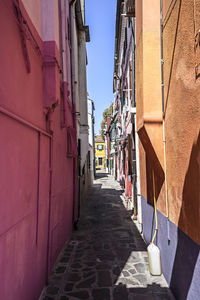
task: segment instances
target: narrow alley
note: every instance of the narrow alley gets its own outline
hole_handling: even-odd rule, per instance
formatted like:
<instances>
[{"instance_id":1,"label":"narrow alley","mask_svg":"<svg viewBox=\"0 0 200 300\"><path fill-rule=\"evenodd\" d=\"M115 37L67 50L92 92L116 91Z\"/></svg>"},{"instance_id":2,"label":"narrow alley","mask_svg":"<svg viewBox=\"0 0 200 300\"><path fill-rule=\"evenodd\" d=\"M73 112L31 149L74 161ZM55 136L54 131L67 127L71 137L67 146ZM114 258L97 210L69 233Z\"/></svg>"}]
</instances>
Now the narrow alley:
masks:
<instances>
[{"instance_id":1,"label":"narrow alley","mask_svg":"<svg viewBox=\"0 0 200 300\"><path fill-rule=\"evenodd\" d=\"M123 204L123 198L122 191L119 185L112 176L98 171L96 179L83 208L80 221L78 225L78 230L73 232L70 240L66 244L58 258L57 262L50 277L48 286L44 288L40 300L64 300L71 299L119 300L160 299L165 300L174 298L163 276L151 276L148 267L148 260L146 246L134 223L131 218L131 212L126 210Z\"/></svg>"},{"instance_id":2,"label":"narrow alley","mask_svg":"<svg viewBox=\"0 0 200 300\"><path fill-rule=\"evenodd\" d=\"M200 0L13 0L0 0L0 178L0 300L75 300L79 299L114 300L167 300L200 300L200 95Z\"/></svg>"}]
</instances>

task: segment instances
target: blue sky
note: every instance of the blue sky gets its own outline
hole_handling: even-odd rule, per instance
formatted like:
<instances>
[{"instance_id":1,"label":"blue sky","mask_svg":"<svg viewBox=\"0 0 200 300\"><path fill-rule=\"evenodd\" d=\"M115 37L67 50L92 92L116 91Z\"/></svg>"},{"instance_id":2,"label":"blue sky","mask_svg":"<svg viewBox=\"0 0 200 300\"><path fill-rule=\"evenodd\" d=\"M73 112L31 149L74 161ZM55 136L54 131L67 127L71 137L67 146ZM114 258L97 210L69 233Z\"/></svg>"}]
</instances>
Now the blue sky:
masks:
<instances>
[{"instance_id":1,"label":"blue sky","mask_svg":"<svg viewBox=\"0 0 200 300\"><path fill-rule=\"evenodd\" d=\"M116 6L116 0L85 0L86 12L86 25L89 25L90 31L90 37L91 41L87 45L88 66L87 67L87 80L89 97L94 100L95 106L95 133L98 134L99 133L100 125L102 118L102 114L105 109L113 102L113 75L114 53L115 26Z\"/></svg>"}]
</instances>

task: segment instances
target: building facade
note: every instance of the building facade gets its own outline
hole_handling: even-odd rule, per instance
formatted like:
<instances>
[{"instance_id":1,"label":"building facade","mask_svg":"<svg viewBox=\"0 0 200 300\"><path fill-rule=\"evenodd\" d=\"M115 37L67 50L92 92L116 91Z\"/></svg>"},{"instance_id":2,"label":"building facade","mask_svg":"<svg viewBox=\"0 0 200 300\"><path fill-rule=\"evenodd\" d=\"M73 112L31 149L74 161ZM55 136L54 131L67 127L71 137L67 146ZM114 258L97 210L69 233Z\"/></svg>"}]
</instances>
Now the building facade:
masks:
<instances>
[{"instance_id":1,"label":"building facade","mask_svg":"<svg viewBox=\"0 0 200 300\"><path fill-rule=\"evenodd\" d=\"M33 300L38 299L50 271L65 241L69 239L73 224L77 219L77 150L76 105L78 100L75 96L75 88L74 75L75 71L74 56L74 45L73 14L77 27L79 15L78 7L80 0L75 5L74 1L38 0L33 1L23 0L1 0L0 5L0 33L1 37L0 50L1 77L0 84L0 121L1 155L0 162L1 166L0 177L0 220L1 224L0 259L1 278L0 283L0 298L6 300ZM87 35L87 28L80 29L82 35ZM81 71L86 72L86 61ZM86 98L86 112L87 110L87 96Z\"/></svg>"},{"instance_id":2,"label":"building facade","mask_svg":"<svg viewBox=\"0 0 200 300\"><path fill-rule=\"evenodd\" d=\"M127 181L126 176L130 174L125 162L129 162L129 154L132 160L131 169L134 216L137 220L147 244L151 242L154 231L154 212L153 201L154 195L153 182L155 182L155 195L158 212L158 230L155 242L161 250L162 270L177 300L188 299L198 299L200 294L199 276L200 268L199 210L200 196L200 137L200 119L199 78L199 25L200 7L198 1L186 0L172 0L154 1L129 0L117 2L114 77L115 104L118 117L113 116L113 127L116 134L115 140L116 172L116 179L123 183L126 192ZM132 35L132 59L128 55L131 33ZM131 109L128 108L128 97L131 98ZM127 75L132 68L132 77ZM129 140L132 145L129 149ZM109 131L114 131L110 126ZM130 31L130 22L132 27Z\"/></svg>"},{"instance_id":3,"label":"building facade","mask_svg":"<svg viewBox=\"0 0 200 300\"><path fill-rule=\"evenodd\" d=\"M74 96L76 104L76 111L74 112L76 116L76 129L77 133L78 153L78 158L75 167L78 171L78 218L79 218L82 205L87 195L89 188L91 185L90 167L88 153L89 142L88 109L88 101L86 68L87 62L86 42L90 42L89 28L85 24L85 0L75 1L74 9L72 12L71 24L72 28L72 39L73 47L72 58L74 67L72 70L72 76Z\"/></svg>"},{"instance_id":4,"label":"building facade","mask_svg":"<svg viewBox=\"0 0 200 300\"><path fill-rule=\"evenodd\" d=\"M135 118L136 113L135 100L135 11L133 6L129 8L128 17L127 14L127 6L130 2L118 1L117 6L116 23L115 42L114 65L114 70L113 87L115 103L114 106L114 113L108 131L110 139L110 146L111 160L110 164L113 173L123 189L127 200L127 209L134 209L135 216L137 214L137 188L136 184L137 180L136 164L134 164L137 148L135 140L136 133Z\"/></svg>"},{"instance_id":5,"label":"building facade","mask_svg":"<svg viewBox=\"0 0 200 300\"><path fill-rule=\"evenodd\" d=\"M106 159L105 146L105 142L101 136L99 135L100 136L95 136L95 159L96 169L105 169L106 165L106 161L105 157Z\"/></svg>"}]
</instances>

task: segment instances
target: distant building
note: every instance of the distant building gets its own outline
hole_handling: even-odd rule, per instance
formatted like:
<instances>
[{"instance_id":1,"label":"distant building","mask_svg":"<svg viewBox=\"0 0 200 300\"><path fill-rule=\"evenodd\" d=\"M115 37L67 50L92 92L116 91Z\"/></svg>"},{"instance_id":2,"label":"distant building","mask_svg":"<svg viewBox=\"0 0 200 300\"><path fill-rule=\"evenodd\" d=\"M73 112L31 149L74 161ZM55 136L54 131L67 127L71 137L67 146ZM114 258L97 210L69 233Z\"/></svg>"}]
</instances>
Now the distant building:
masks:
<instances>
[{"instance_id":1,"label":"distant building","mask_svg":"<svg viewBox=\"0 0 200 300\"><path fill-rule=\"evenodd\" d=\"M124 191L127 201L127 208L134 209L135 217L137 214L137 202L140 198L139 193L137 193L138 176L135 163L136 159L136 153L138 153L138 149L136 141L137 137L135 119L136 108L135 93L135 15L134 6L131 7L132 1L118 1L116 19L115 45L113 82L114 102L113 116L112 117L107 131L110 139L110 169L112 174L114 174Z\"/></svg>"},{"instance_id":2,"label":"distant building","mask_svg":"<svg viewBox=\"0 0 200 300\"><path fill-rule=\"evenodd\" d=\"M95 136L95 151L96 165L96 169L101 169L105 168L105 159L106 155L105 150L105 143L102 137L100 136Z\"/></svg>"}]
</instances>

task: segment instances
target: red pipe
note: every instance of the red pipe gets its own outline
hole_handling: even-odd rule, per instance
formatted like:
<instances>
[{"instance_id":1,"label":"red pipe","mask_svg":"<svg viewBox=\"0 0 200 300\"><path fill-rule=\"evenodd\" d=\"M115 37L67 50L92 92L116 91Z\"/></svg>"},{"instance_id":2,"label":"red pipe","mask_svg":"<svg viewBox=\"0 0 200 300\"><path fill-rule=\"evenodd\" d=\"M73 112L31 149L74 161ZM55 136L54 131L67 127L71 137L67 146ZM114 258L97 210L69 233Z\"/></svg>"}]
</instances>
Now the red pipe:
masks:
<instances>
[{"instance_id":1,"label":"red pipe","mask_svg":"<svg viewBox=\"0 0 200 300\"><path fill-rule=\"evenodd\" d=\"M51 221L52 197L52 182L53 164L53 135L50 141L49 150L49 173L50 171L49 178L49 203L48 220L48 228L47 246L46 266L46 283L48 283L48 278L50 271L50 265L51 267L50 260L50 227Z\"/></svg>"},{"instance_id":2,"label":"red pipe","mask_svg":"<svg viewBox=\"0 0 200 300\"><path fill-rule=\"evenodd\" d=\"M41 148L40 146L41 144L41 134L42 133L38 132L38 171L37 188L37 201L36 206L37 204L36 211L36 246L38 243L38 234L39 218L39 210L40 194L40 166L41 150L40 152Z\"/></svg>"}]
</instances>

